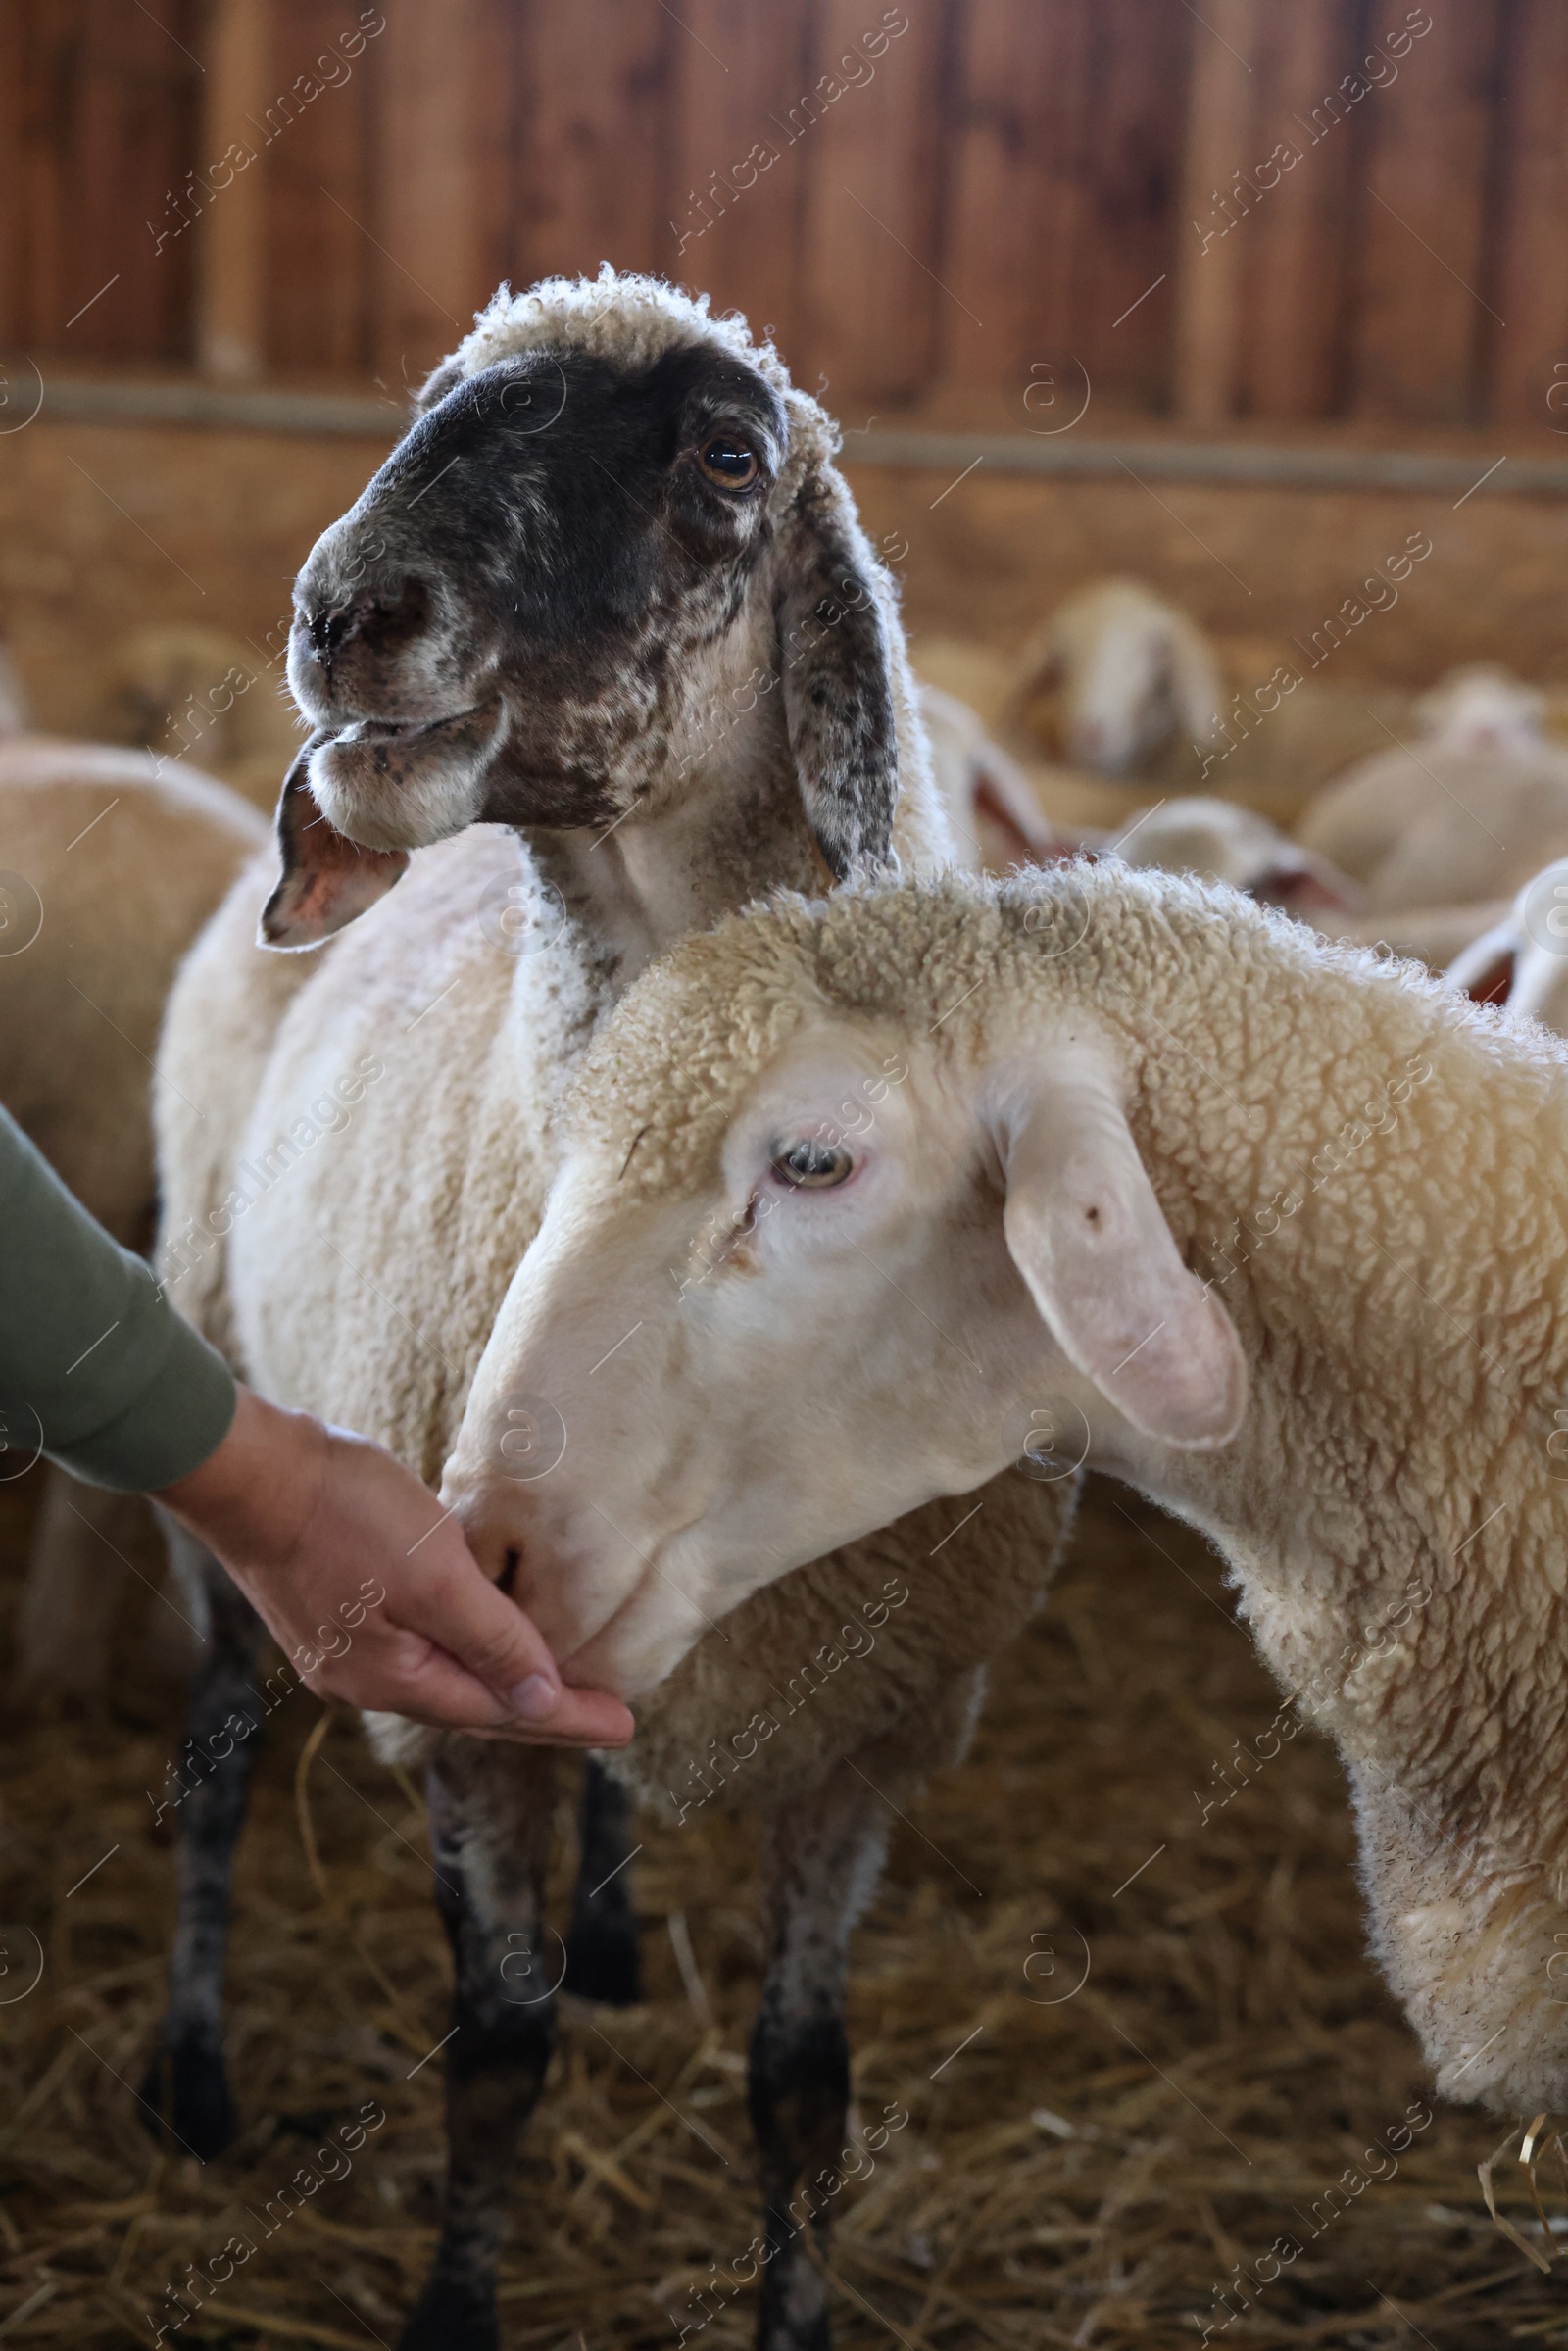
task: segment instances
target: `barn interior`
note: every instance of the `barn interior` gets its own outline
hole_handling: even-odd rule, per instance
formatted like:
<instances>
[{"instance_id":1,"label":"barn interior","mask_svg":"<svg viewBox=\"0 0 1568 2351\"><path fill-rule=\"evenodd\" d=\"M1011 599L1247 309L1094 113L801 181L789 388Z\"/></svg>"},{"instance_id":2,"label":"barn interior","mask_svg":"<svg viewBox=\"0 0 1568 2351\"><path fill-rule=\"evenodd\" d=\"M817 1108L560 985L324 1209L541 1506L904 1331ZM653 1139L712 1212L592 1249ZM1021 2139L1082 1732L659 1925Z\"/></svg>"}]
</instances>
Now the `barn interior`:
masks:
<instances>
[{"instance_id":1,"label":"barn interior","mask_svg":"<svg viewBox=\"0 0 1568 2351\"><path fill-rule=\"evenodd\" d=\"M1200 630L1223 678L1222 725L1176 772L1086 778L1049 712L1011 748L1048 823L1120 828L1173 790L1216 792L1290 825L1317 784L1275 754L1264 688L1286 668L1351 715L1348 759L1406 735L1420 698L1458 666L1494 663L1536 691L1545 740L1568 740L1568 14L1549 0L0 0L0 621L27 729L184 758L270 808L295 738L282 665L294 573L404 431L412 394L498 286L613 267L667 277L746 315L843 427L843 471L901 592L916 673L1002 728L1037 633L1066 598L1111 576L1143 582ZM869 2175L845 2188L828 2264L838 2351L1231 2344L1455 2351L1568 2340L1557 2249L1568 2224L1568 2168L1550 2117L1524 2131L1431 2094L1417 2041L1368 1957L1345 1777L1316 1731L1262 1748L1281 1705L1208 1545L1121 1487L1091 1480L1068 1560L1039 1622L996 1670L972 1752L901 1820L884 1882L856 1936L850 2004L857 2118L903 2113ZM0 2341L26 2344L391 2345L416 2293L436 2230L449 1961L432 1901L421 1790L371 1756L351 1714L297 1693L270 1723L235 1884L227 2045L244 2123L227 2154L204 2164L150 2129L135 2092L158 2026L175 1888L168 1800L187 1657L150 1518L98 1537L116 1616L98 1687L37 1687L17 1639L45 1470L6 1455L0 1480ZM619 2011L570 1999L518 2172L499 2300L508 2346L611 2351L754 2339L745 2052L762 1970L754 1824L706 1814L680 1827L643 1819L633 1876L647 1996ZM211 2259L367 2101L384 2117L352 2164L215 2289ZM569 1903L577 1764L563 1766L558 1903Z\"/></svg>"}]
</instances>

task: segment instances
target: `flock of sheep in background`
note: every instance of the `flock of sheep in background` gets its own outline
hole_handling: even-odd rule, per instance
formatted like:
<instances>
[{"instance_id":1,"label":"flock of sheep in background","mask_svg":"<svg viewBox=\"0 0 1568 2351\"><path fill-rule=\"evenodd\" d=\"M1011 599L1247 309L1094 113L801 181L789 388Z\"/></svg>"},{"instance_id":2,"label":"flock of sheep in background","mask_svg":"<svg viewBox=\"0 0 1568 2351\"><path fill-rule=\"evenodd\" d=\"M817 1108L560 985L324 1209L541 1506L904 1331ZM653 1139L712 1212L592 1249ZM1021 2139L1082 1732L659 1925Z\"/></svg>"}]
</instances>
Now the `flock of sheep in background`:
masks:
<instances>
[{"instance_id":1,"label":"flock of sheep in background","mask_svg":"<svg viewBox=\"0 0 1568 2351\"><path fill-rule=\"evenodd\" d=\"M1011 677L992 654L942 643L933 662L945 683L921 688L939 784L974 861L994 868L1086 851L1140 866L1205 873L1310 922L1328 937L1386 947L1442 972L1466 957L1460 976L1468 990L1484 975L1489 1003L1509 1001L1498 961L1519 894L1568 851L1568 705L1488 664L1461 668L1420 696L1303 683L1278 709L1290 740L1269 746L1266 719L1224 771L1226 797L1191 794L1219 737L1225 698L1218 661L1188 617L1146 587L1117 579L1071 596L1024 652ZM1485 975L1473 972L1468 951L1494 933L1499 943ZM948 685L968 682L977 707L965 707ZM1557 1026L1539 992L1526 1008Z\"/></svg>"},{"instance_id":2,"label":"flock of sheep in background","mask_svg":"<svg viewBox=\"0 0 1568 2351\"><path fill-rule=\"evenodd\" d=\"M978 648L933 645L916 688L892 588L858 525L827 419L743 327L646 280L611 279L499 299L427 388L412 434L303 572L289 673L313 745L242 651L199 630L143 631L116 660L122 750L12 733L0 746L0 859L39 900L6 887L15 946L0 961L0 1097L120 1239L150 1248L160 1203L150 1138L157 1113L167 1274L174 1299L267 1390L389 1443L484 1526L498 1448L532 1327L507 1284L541 1224L568 1133L620 1132L649 1036L726 1051L704 1026L704 987L737 1037L755 1014L725 993L759 933L731 920L715 961L681 945L780 888L810 896L894 853L910 884L900 935L931 962L1030 929L1033 884L936 881L944 865L1044 868L1117 924L1219 935L1317 1004L1357 1068L1376 1059L1352 1005L1407 1059L1438 1044L1461 1082L1484 1084L1486 1049L1391 968L1315 958L1308 932L1420 957L1473 999L1568 1024L1549 866L1568 856L1568 755L1545 698L1494 669L1461 671L1422 698L1303 683L1211 770L1226 692L1217 657L1188 617L1134 581L1075 593L1011 665ZM951 1512L899 1495L872 1531L835 1523L726 1605L722 1638L688 1615L639 1642L635 1606L611 1636L523 1576L514 1587L559 1647L638 1691L639 1738L623 1762L587 1771L583 1843L600 1878L623 1843L627 1794L656 1806L700 1785L763 1812L769 1960L751 2071L766 2216L759 2245L763 2351L822 2351L828 2289L808 2248L827 2224L803 2182L839 2156L851 2077L842 2018L850 1933L874 1888L894 1803L965 1746L987 1667L1039 1606L1071 1523L1071 1480L1025 1480L976 1453L984 1519L928 1565ZM688 482L698 556L638 553L659 587L657 631L633 614L597 665L562 659L544 620L492 621L457 574L435 579L441 624L487 660L486 689L605 783L592 814L528 796L527 765L489 767L456 816L352 740L377 691L399 726L432 719L416 631L375 643L375 602L464 538L475 465L528 465L535 517L565 492L542 435L519 448L486 401L545 359L570 384L574 417L642 406L707 479ZM536 1928L551 1813L549 1758L379 1724L381 1751L425 1765L466 2033L448 2088L453 2140L441 2251L406 2346L491 2346L507 2159L545 2076L550 2007L519 2008L501 1990L510 1935ZM1363 1690L1325 1701L1357 1786L1380 1954L1455 2092L1527 2097L1559 2064L1530 2026L1467 2085L1465 2020L1517 2008L1455 1880L1443 1924L1411 1934L1433 1861L1392 1793L1416 1730L1370 1734ZM234 2125L221 2053L222 1899L244 1787L216 1776L182 1817L184 1919L152 2091L185 2140L216 2154ZM90 1697L107 1673L102 1534L137 1506L51 1475L20 1627L20 1681ZM1213 1392L1132 1415L1199 1464L1234 1430L1246 1376L1287 1426L1298 1401L1190 1311L1175 1252L1156 1269ZM732 1773L712 1772L718 1739L769 1716L769 1660L813 1653L858 1613L878 1628L885 1672L841 1680ZM176 1564L210 1633L190 1736L241 1704L261 1630L189 1542ZM329 1150L296 1147L282 1181L220 1222L235 1172L390 1038L398 1048ZM635 1997L635 1926L623 1875L607 1900L578 1893L567 1988ZM1299 1631L1275 1572L1291 1537L1255 1528L1247 1604L1281 1673L1305 1682L1325 1635ZM371 1236L440 1354L397 1351L376 1299L333 1269L334 1235ZM714 701L760 658L779 665L779 693L733 735L695 829L680 796L708 753ZM680 1173L660 1120L708 1116L668 1051L629 1139L642 1190ZM780 960L882 917L853 889L781 922ZM634 808L645 846L634 920L584 848ZM351 900L311 862L333 827L374 842L382 876ZM1300 934L1152 877L1152 868L1211 877L1296 918ZM1166 1497L1211 1528L1238 1523L1222 1468ZM254 936L293 945L344 925L399 879L403 850L422 852L396 890L320 956L269 956ZM1549 1101L1557 1051L1520 1032L1519 1102ZM287 768L296 799L281 889L264 821ZM1457 1543L1482 1490L1466 1463L1442 1499ZM1462 1786L1429 1786L1496 1825L1485 1759ZM1140 1233L1164 1226L1121 1155L1114 1172ZM1370 1516L1341 1542L1383 1557L1405 1537ZM736 504L733 460L725 435L758 460L759 495ZM549 952L496 952L495 906ZM1526 1520L1542 1499L1511 1456L1501 1472ZM1495 1622L1434 1609L1454 1643ZM572 1317L607 1347L587 1295Z\"/></svg>"}]
</instances>

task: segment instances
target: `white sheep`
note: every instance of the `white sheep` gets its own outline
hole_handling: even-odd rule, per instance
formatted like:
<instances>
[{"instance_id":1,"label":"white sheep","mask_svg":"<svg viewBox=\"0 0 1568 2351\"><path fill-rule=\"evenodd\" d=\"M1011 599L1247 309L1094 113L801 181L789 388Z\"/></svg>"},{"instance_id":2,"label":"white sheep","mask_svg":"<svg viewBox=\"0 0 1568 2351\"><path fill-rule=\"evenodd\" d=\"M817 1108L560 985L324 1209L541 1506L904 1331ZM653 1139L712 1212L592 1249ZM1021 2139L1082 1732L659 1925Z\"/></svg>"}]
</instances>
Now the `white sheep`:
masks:
<instances>
[{"instance_id":1,"label":"white sheep","mask_svg":"<svg viewBox=\"0 0 1568 2351\"><path fill-rule=\"evenodd\" d=\"M1181 794L1201 786L1248 804L1281 824L1291 824L1315 793L1350 761L1382 746L1408 720L1409 697L1398 690L1335 683L1314 674L1322 656L1292 640L1268 665L1256 644L1237 652L1248 664L1227 682L1217 648L1181 609L1137 580L1111 578L1067 597L1029 643L1020 658L1012 693L992 723L1009 750L1062 756L1106 776Z\"/></svg>"},{"instance_id":2,"label":"white sheep","mask_svg":"<svg viewBox=\"0 0 1568 2351\"><path fill-rule=\"evenodd\" d=\"M1133 866L1193 873L1224 882L1323 927L1358 904L1357 889L1326 859L1294 841L1266 818L1235 803L1198 796L1167 801L1144 812L1103 844L1104 852Z\"/></svg>"},{"instance_id":3,"label":"white sheep","mask_svg":"<svg viewBox=\"0 0 1568 2351\"><path fill-rule=\"evenodd\" d=\"M1046 863L1082 850L1119 856L1131 864L1205 874L1332 928L1336 917L1359 904L1359 892L1327 859L1304 848L1249 807L1209 797L1185 797L1154 803L1126 823L1117 788L1062 770L1023 767L989 737L977 712L955 696L922 682L917 693L932 752L933 776L967 862L1001 872L1019 862ZM1086 808L1100 823L1084 821Z\"/></svg>"},{"instance_id":4,"label":"white sheep","mask_svg":"<svg viewBox=\"0 0 1568 2351\"><path fill-rule=\"evenodd\" d=\"M1386 954L1421 961L1438 973L1509 915L1509 903L1408 908L1396 913L1361 912L1363 891L1325 857L1296 842L1265 817L1236 803L1197 797L1164 801L1139 814L1120 833L1079 833L1080 844L1092 854L1116 856L1133 866L1190 873L1230 884L1264 904L1277 906L1333 940L1380 948Z\"/></svg>"},{"instance_id":5,"label":"white sheep","mask_svg":"<svg viewBox=\"0 0 1568 2351\"><path fill-rule=\"evenodd\" d=\"M1479 663L1457 667L1418 700L1414 710L1421 738L1440 750L1459 752L1510 751L1525 755L1534 753L1544 741L1546 698L1496 664Z\"/></svg>"},{"instance_id":6,"label":"white sheep","mask_svg":"<svg viewBox=\"0 0 1568 2351\"><path fill-rule=\"evenodd\" d=\"M1119 778L1160 772L1153 763L1170 754L1178 777L1196 776L1190 746L1209 739L1225 699L1220 667L1204 635L1179 609L1137 580L1113 577L1079 590L1062 602L1026 645L1019 658L1013 692L1003 718L1049 752L1063 754L1078 766Z\"/></svg>"},{"instance_id":7,"label":"white sheep","mask_svg":"<svg viewBox=\"0 0 1568 2351\"><path fill-rule=\"evenodd\" d=\"M1368 909L1396 914L1511 896L1542 863L1568 851L1568 749L1549 740L1540 729L1541 697L1500 671L1484 667L1457 672L1417 705L1415 739L1389 744L1314 800L1296 829L1303 845L1327 857L1361 885Z\"/></svg>"},{"instance_id":8,"label":"white sheep","mask_svg":"<svg viewBox=\"0 0 1568 2351\"><path fill-rule=\"evenodd\" d=\"M642 1694L765 1579L867 1523L977 1488L1022 1454L1101 1466L1205 1533L1227 1559L1254 1639L1288 1693L1335 1738L1351 1782L1374 1951L1416 2029L1442 2092L1523 2114L1568 2104L1568 2051L1554 1968L1568 1921L1568 1053L1543 1030L1309 933L1225 890L1105 862L991 880L967 876L778 903L677 950L631 993L585 1059L544 1225L513 1286L468 1400L442 1491L482 1557L525 1556L530 1599L574 1675ZM548 1476L509 1484L499 1448L509 1396L533 1392L564 1436ZM908 1076L855 1132L840 1105L892 1053ZM695 1291L669 1280L715 1230L732 1243Z\"/></svg>"},{"instance_id":9,"label":"white sheep","mask_svg":"<svg viewBox=\"0 0 1568 2351\"><path fill-rule=\"evenodd\" d=\"M424 414L351 514L321 539L300 578L290 675L317 729L279 808L284 873L263 918L270 942L293 947L343 930L318 958L269 956L252 943L270 874L239 887L195 950L172 997L159 1068L169 1290L269 1396L318 1407L382 1440L433 1481L549 1187L560 1099L597 1027L649 959L780 881L804 888L889 857L929 872L953 855L932 782L892 590L832 464L833 428L743 326L646 279L605 277L499 299L426 391ZM769 2212L760 2339L773 2350L826 2340L825 2286L789 2218L802 2170L837 2155L849 2080L842 2017L848 1934L873 1887L893 1804L965 1740L984 1665L1038 1605L1071 1511L1070 1484L1007 1480L988 1501L982 1535L938 1508L802 1571L697 1650L685 1682L645 1712L634 1769L680 1814L728 1773L766 1816L769 1967L751 2069ZM426 1759L441 1899L458 1954L448 2197L437 2264L405 2345L494 2342L494 2275L509 2151L538 2090L549 2046L549 2001L516 1997L514 1938L535 1935L552 1812L550 1756L385 1726L388 1740ZM252 1742L242 1742L182 1806L181 1923L152 2097L202 2154L233 2128L219 2043L224 1886ZM189 1726L200 1746L246 1699L256 1638L225 1582L184 1546L213 1633ZM740 1765L730 1740L773 1703L773 1679L873 1630L878 1657L831 1680ZM520 1395L502 1409L508 1470L527 1477L552 1436ZM580 1906L572 1945L623 1896L624 1870L599 1906ZM943 1543L941 1578L915 1573Z\"/></svg>"},{"instance_id":10,"label":"white sheep","mask_svg":"<svg viewBox=\"0 0 1568 2351\"><path fill-rule=\"evenodd\" d=\"M146 1250L154 1238L156 1200L150 1107L151 1058L173 971L197 932L267 834L259 815L211 778L132 753L20 734L0 740L0 1100L91 1212L125 1246ZM17 1690L93 1696L104 1687L113 1622L128 1576L120 1555L138 1543L146 1505L49 1471L18 1628Z\"/></svg>"},{"instance_id":11,"label":"white sheep","mask_svg":"<svg viewBox=\"0 0 1568 2351\"><path fill-rule=\"evenodd\" d=\"M1341 943L1378 949L1383 955L1421 962L1434 974L1441 974L1482 935L1508 917L1511 902L1507 899L1455 906L1418 906L1391 912L1352 912L1327 913L1314 917L1314 927ZM1361 893L1350 884L1352 906L1360 903Z\"/></svg>"},{"instance_id":12,"label":"white sheep","mask_svg":"<svg viewBox=\"0 0 1568 2351\"><path fill-rule=\"evenodd\" d=\"M963 848L973 860L1004 870L1021 852L1013 831L1026 841L1042 822L1054 838L1047 854L1058 854L1060 844L1120 829L1128 819L1129 794L1125 783L1041 756L1042 739L1054 747L1059 736L1053 720L1040 739L1018 724L1013 711L1016 662L989 646L960 640L921 636L915 657L922 697L929 691L941 699L926 713L941 787ZM993 833L964 813L986 773L1003 768L1028 796L1021 820L1017 809ZM949 779L941 771L944 729L941 705L952 703L962 710L949 719L957 755ZM979 756L979 768L967 759L971 746Z\"/></svg>"}]
</instances>

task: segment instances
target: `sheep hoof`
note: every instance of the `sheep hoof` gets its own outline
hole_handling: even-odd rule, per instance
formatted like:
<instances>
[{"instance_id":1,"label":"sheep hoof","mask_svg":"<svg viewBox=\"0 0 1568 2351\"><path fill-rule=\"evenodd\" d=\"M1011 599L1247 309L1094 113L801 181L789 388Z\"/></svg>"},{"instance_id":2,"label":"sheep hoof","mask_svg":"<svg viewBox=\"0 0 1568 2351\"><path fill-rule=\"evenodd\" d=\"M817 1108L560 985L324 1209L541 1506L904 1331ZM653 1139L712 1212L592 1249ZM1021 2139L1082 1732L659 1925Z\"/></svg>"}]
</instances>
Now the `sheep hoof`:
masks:
<instances>
[{"instance_id":1,"label":"sheep hoof","mask_svg":"<svg viewBox=\"0 0 1568 2351\"><path fill-rule=\"evenodd\" d=\"M398 2351L500 2351L501 2337L493 2293L439 2273L431 2278L399 2340Z\"/></svg>"},{"instance_id":2,"label":"sheep hoof","mask_svg":"<svg viewBox=\"0 0 1568 2351\"><path fill-rule=\"evenodd\" d=\"M758 2311L757 2351L831 2351L831 2326L823 2278L798 2247L784 2252L781 2263L764 2274Z\"/></svg>"},{"instance_id":3,"label":"sheep hoof","mask_svg":"<svg viewBox=\"0 0 1568 2351\"><path fill-rule=\"evenodd\" d=\"M642 2000L638 1938L634 1920L623 1925L591 1919L573 1930L566 1942L566 1967L562 1987L571 1995L616 2007L630 2007Z\"/></svg>"},{"instance_id":4,"label":"sheep hoof","mask_svg":"<svg viewBox=\"0 0 1568 2351\"><path fill-rule=\"evenodd\" d=\"M161 2042L140 2085L141 2117L153 2137L163 2139L166 2131L179 2149L206 2163L219 2157L233 2140L239 2122L228 2087L220 2047L216 2041L189 2036Z\"/></svg>"},{"instance_id":5,"label":"sheep hoof","mask_svg":"<svg viewBox=\"0 0 1568 2351\"><path fill-rule=\"evenodd\" d=\"M760 2312L756 2351L831 2351L831 2327L829 2319L825 2313L792 2317L783 2310Z\"/></svg>"}]
</instances>

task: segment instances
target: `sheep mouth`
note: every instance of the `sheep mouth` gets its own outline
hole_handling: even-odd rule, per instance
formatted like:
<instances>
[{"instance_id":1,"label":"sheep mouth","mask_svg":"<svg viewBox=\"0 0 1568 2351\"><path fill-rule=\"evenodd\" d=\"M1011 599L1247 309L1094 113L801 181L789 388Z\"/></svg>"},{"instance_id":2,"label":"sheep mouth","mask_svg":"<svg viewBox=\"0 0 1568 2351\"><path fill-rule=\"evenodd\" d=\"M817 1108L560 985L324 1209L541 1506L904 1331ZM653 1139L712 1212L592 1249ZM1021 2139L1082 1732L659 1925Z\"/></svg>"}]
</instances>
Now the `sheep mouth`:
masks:
<instances>
[{"instance_id":1,"label":"sheep mouth","mask_svg":"<svg viewBox=\"0 0 1568 2351\"><path fill-rule=\"evenodd\" d=\"M456 731L478 717L487 716L495 707L493 699L433 716L404 719L360 717L331 732L327 738L333 746L346 748L382 744L411 745Z\"/></svg>"}]
</instances>

